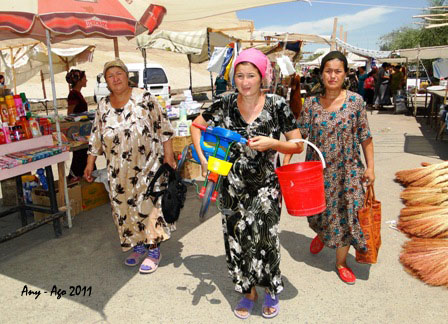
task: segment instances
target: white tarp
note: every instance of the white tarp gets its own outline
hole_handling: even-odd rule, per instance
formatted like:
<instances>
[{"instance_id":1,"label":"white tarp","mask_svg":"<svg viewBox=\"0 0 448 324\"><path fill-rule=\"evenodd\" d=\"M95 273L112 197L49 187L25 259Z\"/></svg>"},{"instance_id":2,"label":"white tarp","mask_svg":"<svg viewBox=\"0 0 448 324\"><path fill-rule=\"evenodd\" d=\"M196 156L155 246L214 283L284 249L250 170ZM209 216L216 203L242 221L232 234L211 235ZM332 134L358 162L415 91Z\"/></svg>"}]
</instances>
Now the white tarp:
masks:
<instances>
[{"instance_id":1,"label":"white tarp","mask_svg":"<svg viewBox=\"0 0 448 324\"><path fill-rule=\"evenodd\" d=\"M364 58L357 55L353 53L347 53L346 57L348 62L349 67L355 67L366 66L367 61L368 60ZM300 64L306 66L320 66L322 60L324 56L330 52L330 48L322 48L324 49L319 49L314 52L317 53L322 53L320 56L311 61L301 61Z\"/></svg>"},{"instance_id":2,"label":"white tarp","mask_svg":"<svg viewBox=\"0 0 448 324\"><path fill-rule=\"evenodd\" d=\"M45 79L49 79L49 60L46 47L41 44L22 47L18 53L16 49L13 54L16 58L14 65L16 85L20 85L25 83L31 78L42 71ZM53 69L55 74L67 71L71 67L86 62L92 62L95 46L83 46L85 47L63 49L57 48L52 48ZM10 50L0 51L0 59L5 73L5 84L9 87L13 87L13 73L11 63Z\"/></svg>"},{"instance_id":3,"label":"white tarp","mask_svg":"<svg viewBox=\"0 0 448 324\"><path fill-rule=\"evenodd\" d=\"M408 59L415 60L417 59L417 56L420 60L423 59L431 59L444 58L448 58L448 45L440 46L426 47L406 49L399 49L394 51L394 53L402 57L407 57Z\"/></svg>"},{"instance_id":4,"label":"white tarp","mask_svg":"<svg viewBox=\"0 0 448 324\"><path fill-rule=\"evenodd\" d=\"M217 1L211 0L196 0L192 1L182 0L153 0L151 3L163 6L167 9L167 13L162 20L165 22L172 22L190 20L214 16L246 9L250 8L270 5L279 3L292 2L305 2L312 3L308 0L227 0L223 1L221 0ZM141 0L133 0L136 1L143 1Z\"/></svg>"},{"instance_id":5,"label":"white tarp","mask_svg":"<svg viewBox=\"0 0 448 324\"><path fill-rule=\"evenodd\" d=\"M163 30L156 32L151 35L140 35L136 38L138 48L153 48L191 55L191 63L201 63L208 60L207 28L202 30L185 32L176 32ZM236 40L236 39L221 32L209 32L210 48L211 54L215 47L223 47Z\"/></svg>"},{"instance_id":6,"label":"white tarp","mask_svg":"<svg viewBox=\"0 0 448 324\"><path fill-rule=\"evenodd\" d=\"M433 71L434 77L439 78L437 79L448 78L448 59L438 59L433 62Z\"/></svg>"},{"instance_id":7,"label":"white tarp","mask_svg":"<svg viewBox=\"0 0 448 324\"><path fill-rule=\"evenodd\" d=\"M336 44L349 52L351 52L362 56L375 58L379 59L380 58L385 58L390 57L390 56L392 52L390 51L381 51L364 49L353 46L343 41L338 38L336 38Z\"/></svg>"}]
</instances>

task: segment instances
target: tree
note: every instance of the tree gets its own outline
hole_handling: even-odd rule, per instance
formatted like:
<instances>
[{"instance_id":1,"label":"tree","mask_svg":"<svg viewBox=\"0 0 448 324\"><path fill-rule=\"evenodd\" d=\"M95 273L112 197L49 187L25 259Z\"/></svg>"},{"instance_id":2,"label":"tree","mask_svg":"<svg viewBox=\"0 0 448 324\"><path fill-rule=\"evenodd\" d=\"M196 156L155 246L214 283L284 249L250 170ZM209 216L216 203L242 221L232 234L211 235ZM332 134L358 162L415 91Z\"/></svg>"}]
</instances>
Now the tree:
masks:
<instances>
[{"instance_id":1,"label":"tree","mask_svg":"<svg viewBox=\"0 0 448 324\"><path fill-rule=\"evenodd\" d=\"M380 50L394 50L406 48L414 48L419 46L424 47L431 46L448 45L448 26L426 29L422 26L421 28L402 27L387 34L380 37ZM429 7L444 6L448 5L448 0L429 0L428 3ZM429 13L446 13L446 11L432 9ZM426 15L428 12L424 11Z\"/></svg>"}]
</instances>

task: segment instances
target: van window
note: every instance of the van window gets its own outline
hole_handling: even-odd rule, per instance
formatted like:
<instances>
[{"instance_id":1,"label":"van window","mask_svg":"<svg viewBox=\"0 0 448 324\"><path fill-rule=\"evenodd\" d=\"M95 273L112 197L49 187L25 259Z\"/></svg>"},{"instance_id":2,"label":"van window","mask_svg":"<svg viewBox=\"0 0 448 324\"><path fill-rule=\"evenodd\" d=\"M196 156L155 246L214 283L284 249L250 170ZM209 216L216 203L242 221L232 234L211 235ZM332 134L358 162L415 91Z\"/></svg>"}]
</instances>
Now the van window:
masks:
<instances>
[{"instance_id":1,"label":"van window","mask_svg":"<svg viewBox=\"0 0 448 324\"><path fill-rule=\"evenodd\" d=\"M129 78L130 86L133 87L138 87L138 80L139 74L138 76L138 71L130 71L129 74Z\"/></svg>"},{"instance_id":2,"label":"van window","mask_svg":"<svg viewBox=\"0 0 448 324\"><path fill-rule=\"evenodd\" d=\"M159 84L168 83L168 81L165 72L160 68L146 68L144 75L144 81L145 79L147 84Z\"/></svg>"}]
</instances>

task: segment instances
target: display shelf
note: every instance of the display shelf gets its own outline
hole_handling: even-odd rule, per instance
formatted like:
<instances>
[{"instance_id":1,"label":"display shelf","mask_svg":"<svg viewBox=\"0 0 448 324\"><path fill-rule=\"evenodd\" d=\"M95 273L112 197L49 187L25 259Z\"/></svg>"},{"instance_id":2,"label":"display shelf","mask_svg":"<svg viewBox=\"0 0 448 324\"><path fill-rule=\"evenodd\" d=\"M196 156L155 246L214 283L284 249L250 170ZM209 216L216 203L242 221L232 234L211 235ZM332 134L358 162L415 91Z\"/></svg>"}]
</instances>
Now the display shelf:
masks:
<instances>
[{"instance_id":1,"label":"display shelf","mask_svg":"<svg viewBox=\"0 0 448 324\"><path fill-rule=\"evenodd\" d=\"M52 135L46 135L42 136L33 138L10 143L0 145L0 156L21 151L26 151L24 150L32 149L45 146L53 146L53 140Z\"/></svg>"}]
</instances>

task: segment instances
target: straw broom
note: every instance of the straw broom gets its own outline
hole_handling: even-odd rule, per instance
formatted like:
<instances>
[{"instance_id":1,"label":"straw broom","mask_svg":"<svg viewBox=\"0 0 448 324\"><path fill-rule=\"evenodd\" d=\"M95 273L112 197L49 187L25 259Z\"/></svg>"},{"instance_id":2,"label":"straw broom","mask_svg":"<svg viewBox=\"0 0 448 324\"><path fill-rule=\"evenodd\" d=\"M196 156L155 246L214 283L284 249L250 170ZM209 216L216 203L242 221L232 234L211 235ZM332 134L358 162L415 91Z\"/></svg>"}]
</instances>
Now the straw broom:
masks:
<instances>
[{"instance_id":1,"label":"straw broom","mask_svg":"<svg viewBox=\"0 0 448 324\"><path fill-rule=\"evenodd\" d=\"M408 186L419 187L436 187L445 186L445 184L441 184L448 181L448 169L442 169L440 170L436 170L426 176L419 179L415 181L411 182L408 183Z\"/></svg>"},{"instance_id":2,"label":"straw broom","mask_svg":"<svg viewBox=\"0 0 448 324\"><path fill-rule=\"evenodd\" d=\"M412 273L416 275L427 284L435 286L444 286L448 287L448 239L428 239L414 238L403 245L403 249L400 255L400 262Z\"/></svg>"},{"instance_id":3,"label":"straw broom","mask_svg":"<svg viewBox=\"0 0 448 324\"><path fill-rule=\"evenodd\" d=\"M413 206L404 208L401 210L397 228L408 235L425 238L448 238L448 208L439 206Z\"/></svg>"},{"instance_id":4,"label":"straw broom","mask_svg":"<svg viewBox=\"0 0 448 324\"><path fill-rule=\"evenodd\" d=\"M420 187L409 187L404 189L400 195L400 197L404 202L407 206L422 205L448 205L448 188Z\"/></svg>"},{"instance_id":5,"label":"straw broom","mask_svg":"<svg viewBox=\"0 0 448 324\"><path fill-rule=\"evenodd\" d=\"M396 172L395 176L397 180L405 185L416 181L424 177L429 175L435 171L444 169L448 168L448 162L443 162L441 163L433 164L423 167L408 170L404 170Z\"/></svg>"}]
</instances>

